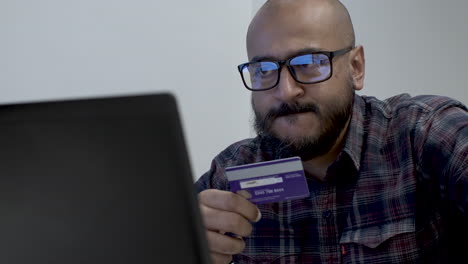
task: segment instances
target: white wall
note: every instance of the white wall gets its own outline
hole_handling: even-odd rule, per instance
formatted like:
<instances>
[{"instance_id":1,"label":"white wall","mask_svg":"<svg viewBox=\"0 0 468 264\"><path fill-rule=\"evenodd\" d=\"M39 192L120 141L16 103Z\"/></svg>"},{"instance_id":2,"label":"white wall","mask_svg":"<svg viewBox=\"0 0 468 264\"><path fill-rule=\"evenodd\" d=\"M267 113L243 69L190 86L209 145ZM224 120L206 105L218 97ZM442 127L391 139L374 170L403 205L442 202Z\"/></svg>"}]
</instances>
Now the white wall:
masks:
<instances>
[{"instance_id":1,"label":"white wall","mask_svg":"<svg viewBox=\"0 0 468 264\"><path fill-rule=\"evenodd\" d=\"M163 91L173 91L179 100L195 178L207 170L214 155L233 142L251 135L249 93L242 87L235 65L246 61L245 34L250 18L264 0L232 1L206 0L193 1L123 0L0 0L0 102L12 102ZM468 51L468 21L464 13L468 8L468 1L462 0L441 1L437 0L342 0L349 9L355 25L358 43L365 46L367 62L366 86L362 93L383 98L399 93L448 95L468 104Z\"/></svg>"},{"instance_id":2,"label":"white wall","mask_svg":"<svg viewBox=\"0 0 468 264\"><path fill-rule=\"evenodd\" d=\"M358 44L364 45L367 61L365 89L361 93L384 98L397 94L406 92L412 95L425 94L433 94L449 96L468 104L468 52L465 51L468 46L468 0L450 0L446 1L434 0L344 0L343 2L348 8L352 17L356 32Z\"/></svg>"},{"instance_id":3,"label":"white wall","mask_svg":"<svg viewBox=\"0 0 468 264\"><path fill-rule=\"evenodd\" d=\"M251 1L230 1L208 0L186 1L136 0L0 0L0 103L123 94L159 91L172 91L178 96L195 177L207 170L213 157L230 142L249 136L249 94L240 83L236 66L245 61L244 35L251 16Z\"/></svg>"}]
</instances>

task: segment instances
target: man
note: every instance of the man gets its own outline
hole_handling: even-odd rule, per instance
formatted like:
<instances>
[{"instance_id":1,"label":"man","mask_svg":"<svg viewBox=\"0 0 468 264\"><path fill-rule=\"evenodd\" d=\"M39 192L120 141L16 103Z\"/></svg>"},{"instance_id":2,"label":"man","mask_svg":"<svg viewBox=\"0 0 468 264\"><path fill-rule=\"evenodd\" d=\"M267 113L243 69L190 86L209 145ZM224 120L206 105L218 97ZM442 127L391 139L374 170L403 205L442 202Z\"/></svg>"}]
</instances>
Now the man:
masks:
<instances>
[{"instance_id":1,"label":"man","mask_svg":"<svg viewBox=\"0 0 468 264\"><path fill-rule=\"evenodd\" d=\"M466 107L456 101L445 97L401 95L382 101L369 97L355 95L355 91L363 88L365 65L363 46L355 46L353 26L346 8L337 0L269 0L257 13L250 25L247 36L247 49L250 62L239 66L246 87L251 90L257 137L235 143L215 157L210 170L198 180L199 202L214 263L228 263L232 260L236 263L385 263L448 262L466 254L468 216L468 116ZM283 158L300 155L306 173L310 196L306 198L256 206L240 195L230 192L224 169L231 166Z\"/></svg>"}]
</instances>

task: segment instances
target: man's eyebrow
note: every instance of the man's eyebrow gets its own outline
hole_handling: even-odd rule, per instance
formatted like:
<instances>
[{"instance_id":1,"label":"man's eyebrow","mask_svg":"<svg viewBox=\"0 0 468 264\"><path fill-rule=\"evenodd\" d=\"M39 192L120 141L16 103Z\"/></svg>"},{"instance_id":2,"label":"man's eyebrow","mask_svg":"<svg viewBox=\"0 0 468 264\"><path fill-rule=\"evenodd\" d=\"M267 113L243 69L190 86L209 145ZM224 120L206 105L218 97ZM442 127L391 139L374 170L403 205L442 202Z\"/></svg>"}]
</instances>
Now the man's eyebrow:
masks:
<instances>
[{"instance_id":1,"label":"man's eyebrow","mask_svg":"<svg viewBox=\"0 0 468 264\"><path fill-rule=\"evenodd\" d=\"M251 62L268 61L276 61L279 60L275 57L269 56L255 56L249 61Z\"/></svg>"},{"instance_id":2,"label":"man's eyebrow","mask_svg":"<svg viewBox=\"0 0 468 264\"><path fill-rule=\"evenodd\" d=\"M285 59L301 55L314 53L325 52L323 49L315 48L305 48L303 49L297 50L288 54ZM254 56L251 60L251 62L266 61L277 61L281 60L277 57L273 56Z\"/></svg>"}]
</instances>

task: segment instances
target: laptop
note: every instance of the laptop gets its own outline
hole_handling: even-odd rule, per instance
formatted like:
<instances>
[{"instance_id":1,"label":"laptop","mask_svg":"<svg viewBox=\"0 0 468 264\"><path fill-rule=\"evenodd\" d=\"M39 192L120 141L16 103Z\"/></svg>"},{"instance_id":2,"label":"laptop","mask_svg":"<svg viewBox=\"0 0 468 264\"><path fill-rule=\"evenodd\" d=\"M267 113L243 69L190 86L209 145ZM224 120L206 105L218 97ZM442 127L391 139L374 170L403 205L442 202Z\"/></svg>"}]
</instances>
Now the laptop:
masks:
<instances>
[{"instance_id":1,"label":"laptop","mask_svg":"<svg viewBox=\"0 0 468 264\"><path fill-rule=\"evenodd\" d=\"M0 263L17 264L101 264L210 263L208 251L193 185L193 180L176 101L171 94L143 95L4 105L0 106Z\"/></svg>"}]
</instances>

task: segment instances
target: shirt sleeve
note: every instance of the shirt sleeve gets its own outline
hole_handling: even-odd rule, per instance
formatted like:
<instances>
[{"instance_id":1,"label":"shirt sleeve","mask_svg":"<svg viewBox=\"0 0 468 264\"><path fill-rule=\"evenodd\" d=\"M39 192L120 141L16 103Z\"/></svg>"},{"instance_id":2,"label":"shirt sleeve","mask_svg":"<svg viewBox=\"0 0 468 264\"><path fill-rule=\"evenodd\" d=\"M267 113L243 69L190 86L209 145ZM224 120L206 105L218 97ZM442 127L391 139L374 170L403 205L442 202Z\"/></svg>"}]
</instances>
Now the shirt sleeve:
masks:
<instances>
[{"instance_id":1,"label":"shirt sleeve","mask_svg":"<svg viewBox=\"0 0 468 264\"><path fill-rule=\"evenodd\" d=\"M464 215L468 218L468 112L465 106L451 104L430 113L421 123L422 124L417 132L416 140L420 142L420 152L419 165L424 177L436 183L441 198L447 201L456 208Z\"/></svg>"},{"instance_id":2,"label":"shirt sleeve","mask_svg":"<svg viewBox=\"0 0 468 264\"><path fill-rule=\"evenodd\" d=\"M195 183L196 192L199 193L203 191L204 190L212 188L211 179L213 177L214 171L216 171L215 165L213 161L209 171L205 172Z\"/></svg>"},{"instance_id":3,"label":"shirt sleeve","mask_svg":"<svg viewBox=\"0 0 468 264\"><path fill-rule=\"evenodd\" d=\"M215 158L211 164L210 169L199 178L195 183L196 192L198 193L204 190L209 189L214 189L227 190L228 188L227 180L224 175L224 171L223 167L218 165L218 164Z\"/></svg>"}]
</instances>

